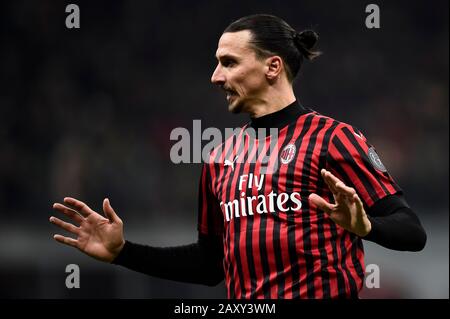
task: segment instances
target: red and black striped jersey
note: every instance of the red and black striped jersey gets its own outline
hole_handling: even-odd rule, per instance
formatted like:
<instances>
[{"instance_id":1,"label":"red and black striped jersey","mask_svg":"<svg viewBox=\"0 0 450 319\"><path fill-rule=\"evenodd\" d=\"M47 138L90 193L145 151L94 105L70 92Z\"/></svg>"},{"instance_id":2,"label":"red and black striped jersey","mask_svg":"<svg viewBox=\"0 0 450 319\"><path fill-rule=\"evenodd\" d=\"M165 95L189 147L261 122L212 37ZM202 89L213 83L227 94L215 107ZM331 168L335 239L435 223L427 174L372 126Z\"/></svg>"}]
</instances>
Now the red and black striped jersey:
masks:
<instances>
[{"instance_id":1,"label":"red and black striped jersey","mask_svg":"<svg viewBox=\"0 0 450 319\"><path fill-rule=\"evenodd\" d=\"M211 152L209 162L203 165L200 184L198 229L202 234L222 236L224 248L223 264L228 298L321 298L356 297L362 287L365 271L362 239L337 225L324 212L309 205L308 196L313 192L333 203L333 196L321 176L320 171L323 167L330 171L347 185L355 188L366 208L370 208L375 202L384 197L401 191L378 158L374 148L357 128L309 110L300 114L279 130L275 145L273 135L262 138L249 132L246 126Z\"/></svg>"}]
</instances>

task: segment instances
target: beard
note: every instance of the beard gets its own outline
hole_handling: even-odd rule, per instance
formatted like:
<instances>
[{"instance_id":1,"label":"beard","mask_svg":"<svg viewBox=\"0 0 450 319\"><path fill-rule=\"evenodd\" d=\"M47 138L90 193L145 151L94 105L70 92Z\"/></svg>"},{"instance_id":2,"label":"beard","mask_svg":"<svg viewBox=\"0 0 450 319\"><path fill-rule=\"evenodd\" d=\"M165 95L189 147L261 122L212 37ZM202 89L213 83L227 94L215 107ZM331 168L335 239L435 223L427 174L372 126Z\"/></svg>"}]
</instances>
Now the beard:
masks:
<instances>
[{"instance_id":1,"label":"beard","mask_svg":"<svg viewBox=\"0 0 450 319\"><path fill-rule=\"evenodd\" d=\"M230 101L229 100L228 111L234 114L238 114L242 112L244 107L244 103L237 97L234 97L234 99Z\"/></svg>"}]
</instances>

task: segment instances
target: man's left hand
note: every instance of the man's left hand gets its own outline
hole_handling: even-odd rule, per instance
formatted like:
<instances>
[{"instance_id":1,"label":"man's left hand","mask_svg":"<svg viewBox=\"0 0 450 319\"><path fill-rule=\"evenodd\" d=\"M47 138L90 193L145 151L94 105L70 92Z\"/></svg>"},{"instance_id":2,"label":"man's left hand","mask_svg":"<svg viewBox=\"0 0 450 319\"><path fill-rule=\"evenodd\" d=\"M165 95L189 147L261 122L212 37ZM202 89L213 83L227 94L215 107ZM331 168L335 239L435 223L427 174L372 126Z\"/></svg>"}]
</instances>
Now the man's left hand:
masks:
<instances>
[{"instance_id":1,"label":"man's left hand","mask_svg":"<svg viewBox=\"0 0 450 319\"><path fill-rule=\"evenodd\" d=\"M337 224L347 230L361 237L367 236L371 229L371 224L364 209L362 202L354 188L347 186L329 171L322 169L321 174L333 195L334 199L334 204L328 202L320 196L314 193L309 196L309 201L328 214L331 219Z\"/></svg>"}]
</instances>

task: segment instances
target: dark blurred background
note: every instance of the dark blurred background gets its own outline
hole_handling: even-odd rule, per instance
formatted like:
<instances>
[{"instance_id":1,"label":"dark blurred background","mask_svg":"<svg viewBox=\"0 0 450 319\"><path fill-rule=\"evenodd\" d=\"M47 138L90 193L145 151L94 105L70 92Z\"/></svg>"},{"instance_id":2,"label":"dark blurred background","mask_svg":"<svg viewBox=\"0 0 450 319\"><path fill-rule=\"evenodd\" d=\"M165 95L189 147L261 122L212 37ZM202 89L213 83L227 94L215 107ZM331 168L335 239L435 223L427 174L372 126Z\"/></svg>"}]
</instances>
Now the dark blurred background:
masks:
<instances>
[{"instance_id":1,"label":"dark blurred background","mask_svg":"<svg viewBox=\"0 0 450 319\"><path fill-rule=\"evenodd\" d=\"M378 264L381 272L381 289L364 289L361 297L448 298L448 213L448 135L448 1L377 1L381 14L381 29L368 29L365 25L367 3L363 1L109 1L74 1L81 10L81 29L67 29L65 25L67 1L6 0L0 5L0 297L7 298L186 298L225 298L225 286L210 288L161 280L95 261L76 250L57 243L51 237L58 230L48 222L52 204L67 196L80 198L99 211L104 197L109 197L113 206L124 221L126 238L141 243L166 246L190 243L196 239L197 193L200 164L173 164L170 160L170 132L175 126L191 129L193 119L202 119L202 127L236 127L246 122L248 116L228 114L224 94L209 83L216 63L214 55L220 35L229 23L242 16L254 13L271 13L281 17L298 30L313 28L321 35L318 47L325 53L312 63L305 63L295 86L298 99L307 107L358 127L376 148L390 172L405 191L407 199L421 219L428 233L427 247L420 254L391 251L366 242L366 264ZM81 288L68 290L65 286L65 266L73 263L81 267Z\"/></svg>"}]
</instances>

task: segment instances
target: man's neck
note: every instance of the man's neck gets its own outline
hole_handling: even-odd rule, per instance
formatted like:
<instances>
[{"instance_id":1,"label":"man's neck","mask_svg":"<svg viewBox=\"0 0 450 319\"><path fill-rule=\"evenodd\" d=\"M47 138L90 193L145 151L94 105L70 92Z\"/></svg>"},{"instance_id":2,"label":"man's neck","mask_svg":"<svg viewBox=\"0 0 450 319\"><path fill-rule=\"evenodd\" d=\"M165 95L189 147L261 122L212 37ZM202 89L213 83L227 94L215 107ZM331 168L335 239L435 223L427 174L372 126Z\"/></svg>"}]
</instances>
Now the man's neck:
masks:
<instances>
[{"instance_id":1,"label":"man's neck","mask_svg":"<svg viewBox=\"0 0 450 319\"><path fill-rule=\"evenodd\" d=\"M266 135L267 136L271 134L270 129L274 128L281 129L292 122L297 121L298 117L304 114L308 113L313 110L305 108L297 101L294 102L276 112L265 115L258 118L252 118L249 126L256 130L265 129Z\"/></svg>"},{"instance_id":2,"label":"man's neck","mask_svg":"<svg viewBox=\"0 0 450 319\"><path fill-rule=\"evenodd\" d=\"M257 118L273 113L277 112L289 105L293 103L296 99L291 86L283 91L284 90L274 89L270 92L262 99L256 101L249 112L251 119Z\"/></svg>"}]
</instances>

